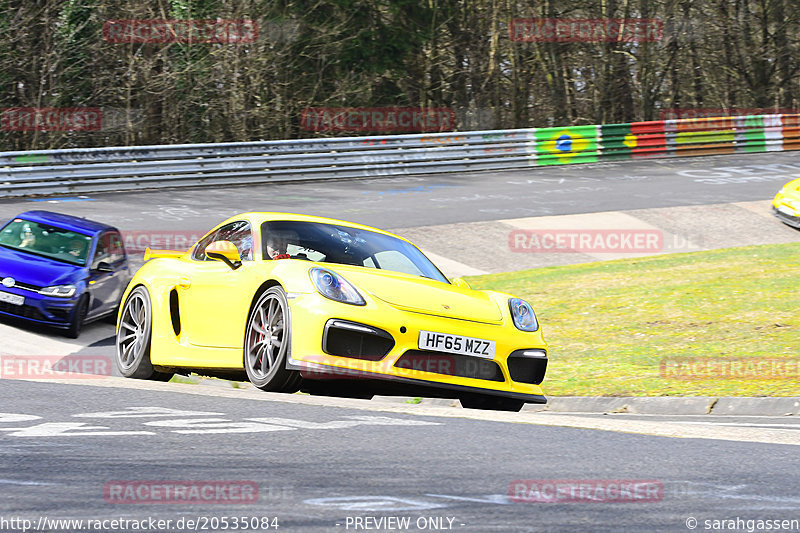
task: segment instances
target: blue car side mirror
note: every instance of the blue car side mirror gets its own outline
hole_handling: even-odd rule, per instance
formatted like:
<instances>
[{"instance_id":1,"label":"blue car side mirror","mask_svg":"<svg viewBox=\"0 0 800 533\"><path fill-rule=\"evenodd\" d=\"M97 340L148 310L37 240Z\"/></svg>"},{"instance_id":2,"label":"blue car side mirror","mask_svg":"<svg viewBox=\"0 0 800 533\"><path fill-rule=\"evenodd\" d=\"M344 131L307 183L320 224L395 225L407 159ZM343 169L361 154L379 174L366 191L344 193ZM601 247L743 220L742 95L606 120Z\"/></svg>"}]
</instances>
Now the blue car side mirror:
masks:
<instances>
[{"instance_id":1,"label":"blue car side mirror","mask_svg":"<svg viewBox=\"0 0 800 533\"><path fill-rule=\"evenodd\" d=\"M105 272L110 273L114 272L114 271L113 267L109 264L105 262L99 262L96 267L95 270L99 272Z\"/></svg>"}]
</instances>

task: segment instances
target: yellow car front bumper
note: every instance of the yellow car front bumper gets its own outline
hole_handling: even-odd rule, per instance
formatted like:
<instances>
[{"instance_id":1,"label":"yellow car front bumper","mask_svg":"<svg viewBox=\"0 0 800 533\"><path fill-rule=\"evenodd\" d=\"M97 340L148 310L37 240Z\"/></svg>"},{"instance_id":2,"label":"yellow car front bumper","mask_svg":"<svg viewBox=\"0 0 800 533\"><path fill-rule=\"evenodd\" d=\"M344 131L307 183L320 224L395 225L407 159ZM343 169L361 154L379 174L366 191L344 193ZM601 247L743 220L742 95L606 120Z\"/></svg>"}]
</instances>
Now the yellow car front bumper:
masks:
<instances>
[{"instance_id":1,"label":"yellow car front bumper","mask_svg":"<svg viewBox=\"0 0 800 533\"><path fill-rule=\"evenodd\" d=\"M547 365L547 346L540 331L526 332L516 329L506 311L502 323L492 324L444 317L399 309L373 296L364 307L333 302L317 293L291 294L289 299L292 333L288 367L299 371L311 379L381 379L413 385L454 391L451 397L458 397L459 393L475 393L513 398L533 403L546 403L540 383ZM484 358L419 348L420 330L495 341L494 358ZM340 339L351 339L350 348ZM338 336L336 341L332 341L332 328ZM363 346L374 344L371 352Z\"/></svg>"},{"instance_id":2,"label":"yellow car front bumper","mask_svg":"<svg viewBox=\"0 0 800 533\"><path fill-rule=\"evenodd\" d=\"M778 219L787 224L796 228L800 228L800 179L789 182L775 196L772 203L773 213Z\"/></svg>"}]
</instances>

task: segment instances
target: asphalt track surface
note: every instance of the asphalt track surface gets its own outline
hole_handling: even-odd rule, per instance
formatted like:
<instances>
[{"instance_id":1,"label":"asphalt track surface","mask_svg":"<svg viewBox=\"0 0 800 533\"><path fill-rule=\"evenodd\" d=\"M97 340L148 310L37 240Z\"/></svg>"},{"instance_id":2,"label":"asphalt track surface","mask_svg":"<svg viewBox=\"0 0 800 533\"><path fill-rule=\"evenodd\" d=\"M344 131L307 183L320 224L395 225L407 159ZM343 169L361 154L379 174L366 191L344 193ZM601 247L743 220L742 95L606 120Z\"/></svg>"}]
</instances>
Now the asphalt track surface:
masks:
<instances>
[{"instance_id":1,"label":"asphalt track surface","mask_svg":"<svg viewBox=\"0 0 800 533\"><path fill-rule=\"evenodd\" d=\"M174 520L168 531L204 530L187 526L186 520L205 517L206 530L214 530L211 517L278 517L280 531L455 531L488 532L589 531L691 531L721 530L712 520L732 520L726 530L748 531L748 520L800 519L799 434L794 417L652 417L629 415L502 414L453 408L425 408L302 396L280 397L252 390L100 378L71 382L0 380L0 505L0 531L21 531L20 520L83 519ZM607 212L697 208L699 213L711 205L765 204L785 182L800 175L800 154L786 153L610 163L518 171L251 186L238 188L159 191L34 201L27 199L0 202L0 216L7 218L27 209L44 208L106 221L128 231L204 231L230 215L249 210L291 211L340 218L387 228L429 233L446 227L452 247L470 247L472 232L501 220ZM103 490L133 480L163 485L181 481L242 481L258 487L258 502L116 503ZM538 480L540 486L560 480L584 480L591 487L646 479L663 487L656 501L561 500L550 503L511 500L508 492L515 480ZM1 354L17 341L37 353L108 353L110 325L97 324L75 344L34 328L3 325ZM741 233L739 244L757 244L778 233L782 242L798 240L796 233L761 213L758 233ZM390 517L408 518L409 527L378 520ZM49 525L44 531L76 531L79 527ZM126 530L105 525L101 531ZM439 246L433 251L453 257Z\"/></svg>"},{"instance_id":2,"label":"asphalt track surface","mask_svg":"<svg viewBox=\"0 0 800 533\"><path fill-rule=\"evenodd\" d=\"M337 218L389 229L489 221L513 218L726 203L771 199L782 185L800 174L800 152L773 152L760 154L617 162L532 168L528 170L392 177L352 180L270 184L223 188L180 189L132 193L106 193L80 198L0 201L0 215L6 219L25 209L41 208L65 212L106 222L126 230L206 230L227 217L246 211L283 211Z\"/></svg>"},{"instance_id":3,"label":"asphalt track surface","mask_svg":"<svg viewBox=\"0 0 800 533\"><path fill-rule=\"evenodd\" d=\"M484 412L463 410L442 417L440 410L381 412L373 402L349 400L351 406L292 403L255 396L262 393L230 390L223 398L212 392L184 391L198 386L157 384L156 390L8 381L0 389L0 402L18 417L38 418L0 424L0 485L3 491L0 518L18 517L36 524L40 519L131 520L211 517L277 517L282 531L451 531L480 532L603 531L687 531L686 520L723 520L787 520L800 518L800 456L795 445L745 442L713 435L713 422L702 429L707 438L671 438L631 432L581 429L548 414L506 415L498 421L465 417ZM111 491L133 480L163 486L179 482L236 481L257 487L257 501L241 501L215 491L211 502L160 503L169 493ZM590 498L565 492L554 502L526 501L547 493L517 492L517 480L537 480L537 486L577 479L595 489ZM648 481L661 488L648 499L620 502L596 490L602 484L634 481ZM356 517L374 525L389 516L410 519L411 528L356 528ZM672 417L671 422L688 427L696 420ZM124 495L135 503L119 503ZM779 430L797 435L796 428Z\"/></svg>"}]
</instances>

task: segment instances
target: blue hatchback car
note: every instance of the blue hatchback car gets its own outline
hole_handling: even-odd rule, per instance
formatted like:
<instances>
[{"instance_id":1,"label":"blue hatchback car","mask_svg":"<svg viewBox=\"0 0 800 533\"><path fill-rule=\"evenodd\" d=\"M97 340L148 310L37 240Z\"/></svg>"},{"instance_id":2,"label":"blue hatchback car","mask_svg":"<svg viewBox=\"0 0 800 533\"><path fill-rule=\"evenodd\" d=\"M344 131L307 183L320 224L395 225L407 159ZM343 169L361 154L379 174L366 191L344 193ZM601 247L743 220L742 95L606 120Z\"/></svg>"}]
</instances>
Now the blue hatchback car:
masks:
<instances>
[{"instance_id":1,"label":"blue hatchback car","mask_svg":"<svg viewBox=\"0 0 800 533\"><path fill-rule=\"evenodd\" d=\"M115 314L123 292L131 278L127 256L120 232L112 226L68 215L46 211L27 211L8 221L0 230L0 315L6 315L62 329L68 337L77 338L85 323Z\"/></svg>"}]
</instances>

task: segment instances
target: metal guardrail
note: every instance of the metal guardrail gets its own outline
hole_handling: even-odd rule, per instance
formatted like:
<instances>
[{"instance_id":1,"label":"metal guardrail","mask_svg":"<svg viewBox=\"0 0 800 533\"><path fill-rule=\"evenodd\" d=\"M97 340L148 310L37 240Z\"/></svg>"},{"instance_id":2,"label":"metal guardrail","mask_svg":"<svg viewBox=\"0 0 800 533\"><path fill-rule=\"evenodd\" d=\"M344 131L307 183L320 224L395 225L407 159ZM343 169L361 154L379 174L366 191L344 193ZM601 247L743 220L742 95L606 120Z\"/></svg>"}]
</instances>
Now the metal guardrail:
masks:
<instances>
[{"instance_id":1,"label":"metal guardrail","mask_svg":"<svg viewBox=\"0 0 800 533\"><path fill-rule=\"evenodd\" d=\"M220 185L229 185L340 178L358 178L433 173L517 169L551 165L644 158L791 150L800 149L800 115L775 114L701 119L688 119L605 125L359 137L290 140L235 143L145 146L12 152L0 152L0 197Z\"/></svg>"}]
</instances>

